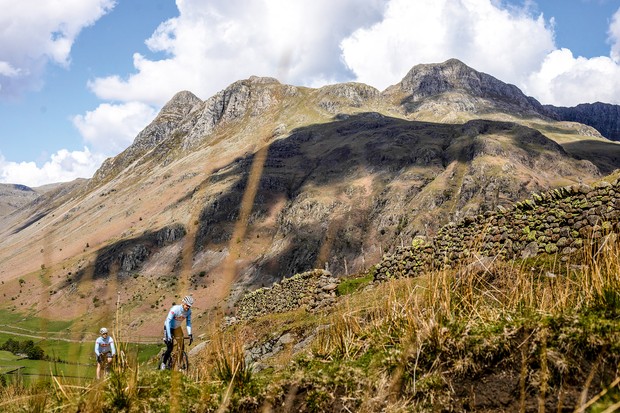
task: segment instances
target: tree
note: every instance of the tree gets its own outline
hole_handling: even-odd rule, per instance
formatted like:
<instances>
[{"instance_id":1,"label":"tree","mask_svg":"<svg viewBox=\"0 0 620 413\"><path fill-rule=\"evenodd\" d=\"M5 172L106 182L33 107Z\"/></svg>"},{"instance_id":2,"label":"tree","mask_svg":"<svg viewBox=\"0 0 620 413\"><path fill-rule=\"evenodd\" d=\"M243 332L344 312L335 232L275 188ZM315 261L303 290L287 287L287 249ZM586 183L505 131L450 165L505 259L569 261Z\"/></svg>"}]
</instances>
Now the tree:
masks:
<instances>
[{"instance_id":1,"label":"tree","mask_svg":"<svg viewBox=\"0 0 620 413\"><path fill-rule=\"evenodd\" d=\"M36 360L40 360L45 358L45 354L43 349L35 344L33 340L27 340L23 342L20 342L9 337L6 342L0 345L0 350L8 351L16 355L18 354L22 354L26 355L29 359Z\"/></svg>"}]
</instances>

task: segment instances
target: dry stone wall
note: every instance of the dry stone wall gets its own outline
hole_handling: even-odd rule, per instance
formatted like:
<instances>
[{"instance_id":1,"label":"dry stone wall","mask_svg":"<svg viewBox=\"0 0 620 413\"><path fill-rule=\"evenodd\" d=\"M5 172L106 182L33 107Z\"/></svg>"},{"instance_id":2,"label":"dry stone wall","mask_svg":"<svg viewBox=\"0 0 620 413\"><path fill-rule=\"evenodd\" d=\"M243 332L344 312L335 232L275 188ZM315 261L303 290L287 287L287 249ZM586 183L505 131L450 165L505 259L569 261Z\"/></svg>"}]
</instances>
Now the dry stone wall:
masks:
<instances>
[{"instance_id":1,"label":"dry stone wall","mask_svg":"<svg viewBox=\"0 0 620 413\"><path fill-rule=\"evenodd\" d=\"M493 257L497 256L507 259L527 258L541 254L559 254L564 261L587 242L599 239L606 234L620 231L620 179L612 183L602 182L593 187L585 185L575 185L556 189L545 193L535 194L529 199L515 204L508 208L499 208L474 217L468 217L457 223L451 223L441 228L436 237L430 241L414 240L413 245L399 248L392 254L386 254L376 268L375 280L415 276L424 268L431 266L438 268L452 265L470 257L473 253Z\"/></svg>"},{"instance_id":2,"label":"dry stone wall","mask_svg":"<svg viewBox=\"0 0 620 413\"><path fill-rule=\"evenodd\" d=\"M310 311L332 305L336 300L336 290L340 281L328 271L318 269L295 275L269 287L259 289L247 294L238 301L236 315L237 319L249 319L266 314L290 311L302 307Z\"/></svg>"}]
</instances>

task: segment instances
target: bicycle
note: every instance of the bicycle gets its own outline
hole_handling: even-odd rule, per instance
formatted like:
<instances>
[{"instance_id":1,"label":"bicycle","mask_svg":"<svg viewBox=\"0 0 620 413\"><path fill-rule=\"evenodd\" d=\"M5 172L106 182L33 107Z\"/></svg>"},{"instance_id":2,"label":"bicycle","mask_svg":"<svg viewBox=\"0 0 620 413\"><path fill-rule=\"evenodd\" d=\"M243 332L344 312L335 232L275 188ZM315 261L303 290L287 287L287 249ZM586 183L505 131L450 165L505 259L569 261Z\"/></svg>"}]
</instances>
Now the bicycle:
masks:
<instances>
[{"instance_id":1,"label":"bicycle","mask_svg":"<svg viewBox=\"0 0 620 413\"><path fill-rule=\"evenodd\" d=\"M185 346L184 341L191 339L188 337L183 337L183 340L180 345L173 343L173 350L166 364L165 365L165 369L169 370L173 370L186 371L189 369L189 361L188 356L185 350ZM163 365L165 353L160 356L159 366ZM181 347L181 351L179 353L179 347Z\"/></svg>"},{"instance_id":2,"label":"bicycle","mask_svg":"<svg viewBox=\"0 0 620 413\"><path fill-rule=\"evenodd\" d=\"M109 353L103 353L98 356L98 360L97 360L100 365L100 367L101 375L103 379L107 378L110 374L111 369L113 361L113 356Z\"/></svg>"}]
</instances>

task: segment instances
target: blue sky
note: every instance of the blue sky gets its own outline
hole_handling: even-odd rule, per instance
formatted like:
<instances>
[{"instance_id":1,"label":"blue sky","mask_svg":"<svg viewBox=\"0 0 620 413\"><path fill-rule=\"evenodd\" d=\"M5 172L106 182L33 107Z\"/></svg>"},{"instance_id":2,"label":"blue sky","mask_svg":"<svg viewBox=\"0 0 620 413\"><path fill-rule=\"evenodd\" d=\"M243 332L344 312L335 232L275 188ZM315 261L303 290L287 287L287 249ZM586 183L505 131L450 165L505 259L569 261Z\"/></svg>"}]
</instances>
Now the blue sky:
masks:
<instances>
[{"instance_id":1,"label":"blue sky","mask_svg":"<svg viewBox=\"0 0 620 413\"><path fill-rule=\"evenodd\" d=\"M120 153L154 117L163 104L179 90L190 90L204 100L236 80L255 75L272 76L291 84L313 86L345 81L360 81L382 89L399 81L414 64L441 62L455 56L471 66L517 86L541 102L565 106L598 101L620 104L620 0L177 0L62 0L54 2L0 0L3 12L0 16L0 182L33 186L91 176L105 158Z\"/></svg>"}]
</instances>

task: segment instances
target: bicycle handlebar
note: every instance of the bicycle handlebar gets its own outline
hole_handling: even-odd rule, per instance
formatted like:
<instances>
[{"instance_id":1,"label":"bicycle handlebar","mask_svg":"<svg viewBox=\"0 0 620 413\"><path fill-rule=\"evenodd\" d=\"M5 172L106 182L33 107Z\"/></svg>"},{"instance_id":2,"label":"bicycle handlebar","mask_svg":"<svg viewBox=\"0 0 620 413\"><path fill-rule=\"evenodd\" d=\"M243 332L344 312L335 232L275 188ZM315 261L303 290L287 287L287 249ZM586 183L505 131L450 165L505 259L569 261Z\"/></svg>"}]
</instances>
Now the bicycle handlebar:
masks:
<instances>
[{"instance_id":1,"label":"bicycle handlebar","mask_svg":"<svg viewBox=\"0 0 620 413\"><path fill-rule=\"evenodd\" d=\"M183 340L190 340L190 337L189 336L185 336L184 335ZM172 337L171 340L175 340L177 339L176 337ZM165 341L166 339L164 338L163 340Z\"/></svg>"}]
</instances>

